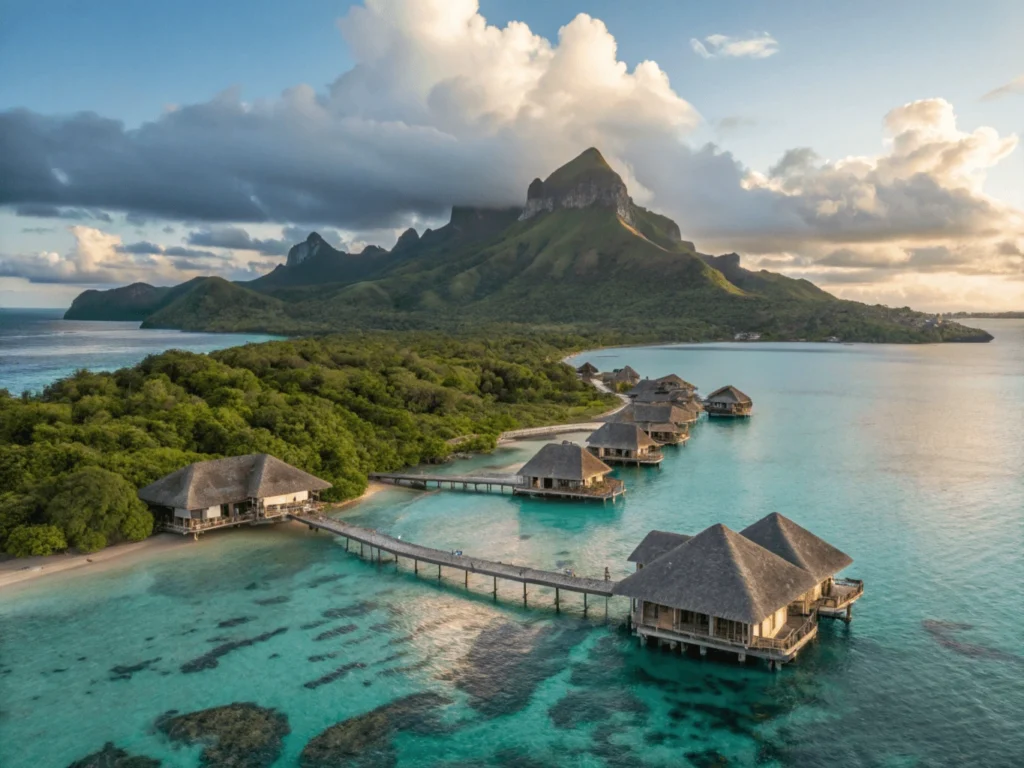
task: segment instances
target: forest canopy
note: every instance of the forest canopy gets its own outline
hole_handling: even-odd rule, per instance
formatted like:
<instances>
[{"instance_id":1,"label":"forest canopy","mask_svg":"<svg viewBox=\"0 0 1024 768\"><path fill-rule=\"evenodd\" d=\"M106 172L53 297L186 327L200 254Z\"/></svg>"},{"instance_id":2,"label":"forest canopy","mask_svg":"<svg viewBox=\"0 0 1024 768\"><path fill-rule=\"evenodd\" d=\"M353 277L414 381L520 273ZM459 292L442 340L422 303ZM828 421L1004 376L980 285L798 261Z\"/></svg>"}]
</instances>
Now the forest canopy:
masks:
<instances>
[{"instance_id":1,"label":"forest canopy","mask_svg":"<svg viewBox=\"0 0 1024 768\"><path fill-rule=\"evenodd\" d=\"M193 461L264 451L333 483L323 497L331 502L356 497L366 489L368 472L393 470L460 451L492 448L502 430L581 420L608 409L615 401L581 382L561 358L584 341L570 336L501 337L469 340L424 333L362 333L245 345L205 355L173 350L148 357L136 366L109 373L81 371L46 388L41 395L16 397L0 389L0 548L13 555L46 554L69 547L91 552L116 542L141 540L152 533L153 517L136 495L138 488ZM463 438L455 449L449 440Z\"/></svg>"}]
</instances>

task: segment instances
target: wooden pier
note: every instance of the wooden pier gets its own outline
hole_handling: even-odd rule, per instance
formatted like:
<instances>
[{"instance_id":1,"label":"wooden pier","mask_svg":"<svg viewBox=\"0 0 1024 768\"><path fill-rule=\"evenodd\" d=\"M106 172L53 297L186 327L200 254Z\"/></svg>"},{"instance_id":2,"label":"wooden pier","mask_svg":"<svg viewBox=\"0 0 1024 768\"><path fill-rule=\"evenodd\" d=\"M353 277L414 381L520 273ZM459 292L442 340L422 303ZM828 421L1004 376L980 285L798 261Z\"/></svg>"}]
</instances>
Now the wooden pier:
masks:
<instances>
[{"instance_id":1,"label":"wooden pier","mask_svg":"<svg viewBox=\"0 0 1024 768\"><path fill-rule=\"evenodd\" d=\"M423 490L428 490L432 488L476 492L509 492L514 495L583 500L613 500L625 493L625 488L621 481L608 479L601 486L590 488L554 488L532 487L524 483L519 475L456 475L397 473L369 473L369 479L383 483Z\"/></svg>"},{"instance_id":2,"label":"wooden pier","mask_svg":"<svg viewBox=\"0 0 1024 768\"><path fill-rule=\"evenodd\" d=\"M493 577L493 594L497 596L498 579L502 579L523 584L523 604L527 604L527 585L531 584L555 589L555 609L560 610L560 591L582 593L584 615L587 611L587 595L611 598L616 582L609 579L595 579L492 561L467 555L459 555L407 542L384 534L320 515L290 514L291 518L314 529L323 530L345 538L347 552L353 542L359 543L361 555L368 548L372 560L376 548L376 559L380 563L382 551L392 555L397 568L400 556L412 561L414 572L419 573L421 564L437 565L437 579L442 578L442 567L463 571L466 587L470 573Z\"/></svg>"}]
</instances>

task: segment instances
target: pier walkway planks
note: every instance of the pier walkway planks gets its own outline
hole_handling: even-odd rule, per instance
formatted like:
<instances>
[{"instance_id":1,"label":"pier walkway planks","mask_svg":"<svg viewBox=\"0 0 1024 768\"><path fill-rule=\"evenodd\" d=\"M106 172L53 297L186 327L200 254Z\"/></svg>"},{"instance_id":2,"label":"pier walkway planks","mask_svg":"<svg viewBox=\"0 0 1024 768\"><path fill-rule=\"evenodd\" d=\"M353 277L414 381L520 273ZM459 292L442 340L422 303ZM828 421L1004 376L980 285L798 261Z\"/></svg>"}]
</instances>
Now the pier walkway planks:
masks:
<instances>
[{"instance_id":1,"label":"pier walkway planks","mask_svg":"<svg viewBox=\"0 0 1024 768\"><path fill-rule=\"evenodd\" d=\"M381 533L322 516L306 514L291 514L290 518L313 528L324 530L399 557L464 571L522 583L531 584L580 593L608 597L612 596L615 581L588 578L491 561L471 556L459 555L403 541Z\"/></svg>"}]
</instances>

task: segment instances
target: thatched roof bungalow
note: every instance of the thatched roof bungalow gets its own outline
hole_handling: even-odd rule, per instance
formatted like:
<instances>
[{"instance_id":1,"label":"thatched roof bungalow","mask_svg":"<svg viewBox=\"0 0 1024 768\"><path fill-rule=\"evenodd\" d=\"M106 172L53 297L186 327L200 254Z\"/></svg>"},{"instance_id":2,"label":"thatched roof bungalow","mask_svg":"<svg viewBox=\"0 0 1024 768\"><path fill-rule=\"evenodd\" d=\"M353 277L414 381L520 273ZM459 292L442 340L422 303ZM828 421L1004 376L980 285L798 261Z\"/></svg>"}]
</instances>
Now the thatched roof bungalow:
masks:
<instances>
[{"instance_id":1,"label":"thatched roof bungalow","mask_svg":"<svg viewBox=\"0 0 1024 768\"><path fill-rule=\"evenodd\" d=\"M698 645L704 653L708 647L763 657L774 663L789 662L814 634L818 615L849 615L850 606L863 592L862 581L835 578L836 573L853 562L849 556L782 515L772 513L738 533L722 525L714 525L694 537L656 530L650 532L627 559L637 564L637 572L616 585L615 593L633 598L631 619L642 642L651 637L674 644Z\"/></svg>"},{"instance_id":2,"label":"thatched roof bungalow","mask_svg":"<svg viewBox=\"0 0 1024 768\"><path fill-rule=\"evenodd\" d=\"M658 465L663 459L659 444L634 423L614 422L604 424L587 438L587 448L592 454L606 463Z\"/></svg>"},{"instance_id":3,"label":"thatched roof bungalow","mask_svg":"<svg viewBox=\"0 0 1024 768\"><path fill-rule=\"evenodd\" d=\"M588 361L579 366L576 370L579 375L584 378L591 378L595 376L599 373L599 369Z\"/></svg>"},{"instance_id":4,"label":"thatched roof bungalow","mask_svg":"<svg viewBox=\"0 0 1024 768\"><path fill-rule=\"evenodd\" d=\"M724 417L746 417L751 415L752 409L752 401L750 397L733 386L729 385L712 392L704 401L704 408L709 416Z\"/></svg>"},{"instance_id":5,"label":"thatched roof bungalow","mask_svg":"<svg viewBox=\"0 0 1024 768\"><path fill-rule=\"evenodd\" d=\"M631 620L642 643L651 637L671 643L698 646L703 654L710 648L735 652L744 660L749 653L780 663L791 660L817 632L816 616L788 615L789 605L815 587L814 578L807 572L721 524L716 524L657 557L617 584L614 593L632 598Z\"/></svg>"},{"instance_id":6,"label":"thatched roof bungalow","mask_svg":"<svg viewBox=\"0 0 1024 768\"><path fill-rule=\"evenodd\" d=\"M579 445L568 441L546 445L518 471L521 484L518 491L551 496L613 498L622 492L622 483L606 476L612 472L612 468Z\"/></svg>"},{"instance_id":7,"label":"thatched roof bungalow","mask_svg":"<svg viewBox=\"0 0 1024 768\"><path fill-rule=\"evenodd\" d=\"M175 471L140 489L137 496L154 508L164 529L185 533L197 533L211 528L235 525L244 522L255 523L282 520L291 511L313 506L319 492L330 488L331 484L267 454L251 454L194 463Z\"/></svg>"},{"instance_id":8,"label":"thatched roof bungalow","mask_svg":"<svg viewBox=\"0 0 1024 768\"><path fill-rule=\"evenodd\" d=\"M664 445L668 444L673 445L684 443L689 439L688 425L695 422L698 417L697 412L669 403L643 404L634 402L601 420L612 423L632 423L637 425L658 443Z\"/></svg>"}]
</instances>

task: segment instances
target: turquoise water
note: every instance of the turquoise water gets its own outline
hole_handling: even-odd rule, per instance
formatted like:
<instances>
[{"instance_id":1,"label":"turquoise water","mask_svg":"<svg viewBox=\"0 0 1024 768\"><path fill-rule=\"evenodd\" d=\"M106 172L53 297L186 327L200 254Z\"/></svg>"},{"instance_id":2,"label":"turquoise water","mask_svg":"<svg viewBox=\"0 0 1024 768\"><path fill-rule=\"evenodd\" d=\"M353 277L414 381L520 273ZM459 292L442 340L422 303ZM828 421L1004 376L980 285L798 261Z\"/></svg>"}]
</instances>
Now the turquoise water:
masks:
<instances>
[{"instance_id":1,"label":"turquoise water","mask_svg":"<svg viewBox=\"0 0 1024 768\"><path fill-rule=\"evenodd\" d=\"M526 610L519 585L499 585L498 601L491 600L489 578L445 574L361 560L337 540L296 527L223 532L134 566L29 586L0 598L0 766L65 766L110 742L173 766L199 766L201 746L178 746L153 727L158 716L248 701L284 714L290 728L272 765L295 766L305 745L329 727L420 692L437 693L400 717L393 708L348 724L363 748L356 763L339 756L332 764L423 766L883 766L1020 765L1024 749L1024 620L1019 604L1024 575L1024 321L992 321L992 344L917 347L822 345L718 345L612 350L584 355L604 369L628 364L648 376L676 372L706 391L731 382L754 397L755 417L740 423L701 422L687 447L670 451L662 469L619 469L629 488L626 500L602 506L444 492L428 494L390 489L345 512L348 519L422 543L545 568L574 567L579 575L626 574L625 556L651 527L694 533L719 520L736 529L776 509L849 552L855 561L847 573L868 583L852 624L822 623L819 639L782 671L639 648L623 627L625 603L592 599L585 619L578 596L565 596L556 615L552 595L532 586ZM523 461L539 445L526 443L444 468L448 471L505 467Z\"/></svg>"},{"instance_id":2,"label":"turquoise water","mask_svg":"<svg viewBox=\"0 0 1024 768\"><path fill-rule=\"evenodd\" d=\"M110 371L136 364L148 355L174 348L200 352L207 352L247 343L267 341L278 337L258 334L215 334L153 329L141 330L139 322L66 321L62 319L64 309L0 309L0 387L18 395L27 390L37 392L54 381L67 376L82 368L98 371Z\"/></svg>"}]
</instances>

